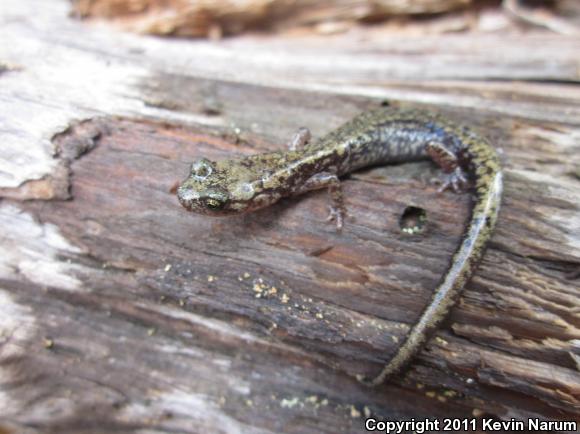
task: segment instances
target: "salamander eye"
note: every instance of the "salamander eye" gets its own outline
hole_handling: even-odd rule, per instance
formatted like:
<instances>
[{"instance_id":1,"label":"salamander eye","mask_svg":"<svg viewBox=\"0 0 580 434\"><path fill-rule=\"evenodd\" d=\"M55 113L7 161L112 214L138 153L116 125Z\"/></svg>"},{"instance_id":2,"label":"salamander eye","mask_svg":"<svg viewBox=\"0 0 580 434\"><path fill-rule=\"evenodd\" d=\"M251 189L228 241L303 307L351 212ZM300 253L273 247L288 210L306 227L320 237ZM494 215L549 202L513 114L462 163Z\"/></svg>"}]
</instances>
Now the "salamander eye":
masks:
<instances>
[{"instance_id":1,"label":"salamander eye","mask_svg":"<svg viewBox=\"0 0 580 434\"><path fill-rule=\"evenodd\" d=\"M227 202L228 198L227 194L220 191L211 191L202 199L206 208L211 211L218 211L222 210L225 206Z\"/></svg>"},{"instance_id":2,"label":"salamander eye","mask_svg":"<svg viewBox=\"0 0 580 434\"><path fill-rule=\"evenodd\" d=\"M226 203L219 200L211 198L207 199L206 199L205 203L207 208L213 211L217 211L223 208L225 204Z\"/></svg>"},{"instance_id":3,"label":"salamander eye","mask_svg":"<svg viewBox=\"0 0 580 434\"><path fill-rule=\"evenodd\" d=\"M213 171L213 163L205 158L200 160L193 163L191 169L191 173L195 178L199 180L203 180L209 176Z\"/></svg>"}]
</instances>

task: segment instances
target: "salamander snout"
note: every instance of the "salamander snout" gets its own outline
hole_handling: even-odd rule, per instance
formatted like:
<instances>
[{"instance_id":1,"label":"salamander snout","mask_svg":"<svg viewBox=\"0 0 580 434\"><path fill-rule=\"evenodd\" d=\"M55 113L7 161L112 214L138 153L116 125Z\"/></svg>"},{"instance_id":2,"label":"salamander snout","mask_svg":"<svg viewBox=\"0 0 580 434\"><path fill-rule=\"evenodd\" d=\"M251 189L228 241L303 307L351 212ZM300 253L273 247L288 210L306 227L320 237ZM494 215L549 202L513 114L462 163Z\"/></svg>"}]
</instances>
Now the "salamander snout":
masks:
<instances>
[{"instance_id":1,"label":"salamander snout","mask_svg":"<svg viewBox=\"0 0 580 434\"><path fill-rule=\"evenodd\" d=\"M189 186L187 182L178 187L177 196L179 201L187 210L205 214L213 214L218 215L227 213L226 207L229 198L227 193L218 189L207 189L199 191Z\"/></svg>"},{"instance_id":2,"label":"salamander snout","mask_svg":"<svg viewBox=\"0 0 580 434\"><path fill-rule=\"evenodd\" d=\"M259 195L262 184L262 171L257 169L254 162L248 158L225 160L214 162L203 158L193 162L189 175L182 183L177 191L178 200L187 210L211 216L222 216L242 213L268 205L263 196L261 201L254 199Z\"/></svg>"}]
</instances>

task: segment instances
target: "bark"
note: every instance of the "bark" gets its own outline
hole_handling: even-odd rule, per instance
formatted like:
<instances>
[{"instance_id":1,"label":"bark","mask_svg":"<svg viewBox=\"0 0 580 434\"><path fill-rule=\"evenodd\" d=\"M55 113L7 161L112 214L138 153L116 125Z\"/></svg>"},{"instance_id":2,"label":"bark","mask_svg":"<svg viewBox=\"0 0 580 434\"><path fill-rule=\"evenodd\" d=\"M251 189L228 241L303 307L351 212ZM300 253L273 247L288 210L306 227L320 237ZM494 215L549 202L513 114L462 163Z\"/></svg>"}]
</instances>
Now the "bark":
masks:
<instances>
[{"instance_id":1,"label":"bark","mask_svg":"<svg viewBox=\"0 0 580 434\"><path fill-rule=\"evenodd\" d=\"M73 5L74 14L83 18L105 18L116 21L122 27L145 33L168 35L203 37L207 36L216 37L241 33L250 30L284 30L316 26L320 32L344 31L358 22L378 22L390 17L423 14L437 14L462 9L471 4L471 0L387 0L377 1L343 0L338 1L304 0L298 1L276 0L211 1L205 0L131 0L74 0Z\"/></svg>"}]
</instances>

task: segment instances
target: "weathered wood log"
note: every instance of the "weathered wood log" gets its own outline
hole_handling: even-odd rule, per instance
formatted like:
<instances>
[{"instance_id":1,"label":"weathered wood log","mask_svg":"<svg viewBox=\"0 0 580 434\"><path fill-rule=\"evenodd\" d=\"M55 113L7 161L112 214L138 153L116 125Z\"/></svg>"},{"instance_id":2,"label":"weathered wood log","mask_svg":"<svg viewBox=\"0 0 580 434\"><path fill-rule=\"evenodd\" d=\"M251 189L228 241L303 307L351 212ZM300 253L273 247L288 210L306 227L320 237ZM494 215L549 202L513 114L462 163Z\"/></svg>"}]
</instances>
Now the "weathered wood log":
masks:
<instances>
[{"instance_id":1,"label":"weathered wood log","mask_svg":"<svg viewBox=\"0 0 580 434\"><path fill-rule=\"evenodd\" d=\"M297 1L275 0L210 1L204 0L187 1L179 0L136 0L130 1L120 0L74 0L73 5L74 15L86 18L106 18L119 24L125 28L144 33L168 35L204 37L236 34L249 30L263 29L276 30L318 25L320 30L329 29L333 24L342 23L339 28L343 30L357 22L376 22L392 16L404 16L422 14L435 14L462 9L470 4L472 0L384 0L380 1L342 0L324 1L301 0Z\"/></svg>"},{"instance_id":2,"label":"weathered wood log","mask_svg":"<svg viewBox=\"0 0 580 434\"><path fill-rule=\"evenodd\" d=\"M66 19L66 3L8 0L3 3L0 31L0 111L2 115L0 162L0 422L1 432L156 432L341 433L364 432L365 417L393 420L415 417L483 416L504 419L580 420L579 338L580 196L579 154L580 118L576 39L543 33L521 37L479 36L439 36L431 40L381 41L371 33L362 54L359 40L311 38L307 49L297 41L242 39L219 43L160 40L115 33ZM376 389L366 388L351 376L376 373L393 352L426 303L459 240L470 206L470 195L437 194L437 170L428 163L375 168L352 175L344 184L351 220L341 234L324 221L327 201L321 192L290 200L251 215L213 220L184 212L171 190L186 175L190 161L199 156L217 158L281 148L298 126L308 125L317 138L359 112L384 102L435 108L478 129L499 148L506 173L505 198L495 236L479 270L445 324L404 375ZM426 210L425 230L413 236L402 231L402 218L409 207Z\"/></svg>"}]
</instances>

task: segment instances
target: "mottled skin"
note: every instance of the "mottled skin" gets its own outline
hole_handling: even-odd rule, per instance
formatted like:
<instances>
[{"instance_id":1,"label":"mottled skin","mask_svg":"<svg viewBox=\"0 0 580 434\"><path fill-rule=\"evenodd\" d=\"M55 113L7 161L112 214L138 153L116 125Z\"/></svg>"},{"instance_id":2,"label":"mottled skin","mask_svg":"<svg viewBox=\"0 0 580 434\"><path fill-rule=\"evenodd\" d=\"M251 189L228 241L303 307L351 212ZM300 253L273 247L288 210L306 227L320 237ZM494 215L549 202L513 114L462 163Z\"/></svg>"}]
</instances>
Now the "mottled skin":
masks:
<instances>
[{"instance_id":1,"label":"mottled skin","mask_svg":"<svg viewBox=\"0 0 580 434\"><path fill-rule=\"evenodd\" d=\"M366 384L376 385L402 370L444 319L476 267L495 225L502 191L502 175L497 155L487 141L467 128L456 125L439 115L423 111L383 108L361 114L315 143L309 144L310 133L302 128L290 142L290 151L274 152L225 161L211 162L204 159L193 163L191 174L178 189L178 198L182 205L189 210L209 215L225 215L251 211L271 205L281 198L320 188L329 188L332 202L330 218L341 228L345 211L338 177L364 167L383 164L420 160L430 158L447 174L441 190L451 186L457 192L472 185L475 195L473 210L461 242L429 303L397 352L375 379L358 378Z\"/></svg>"}]
</instances>

